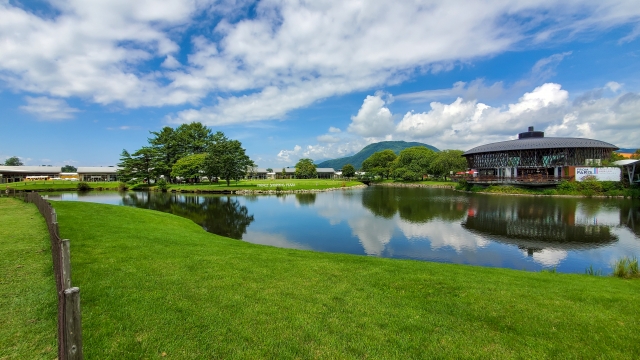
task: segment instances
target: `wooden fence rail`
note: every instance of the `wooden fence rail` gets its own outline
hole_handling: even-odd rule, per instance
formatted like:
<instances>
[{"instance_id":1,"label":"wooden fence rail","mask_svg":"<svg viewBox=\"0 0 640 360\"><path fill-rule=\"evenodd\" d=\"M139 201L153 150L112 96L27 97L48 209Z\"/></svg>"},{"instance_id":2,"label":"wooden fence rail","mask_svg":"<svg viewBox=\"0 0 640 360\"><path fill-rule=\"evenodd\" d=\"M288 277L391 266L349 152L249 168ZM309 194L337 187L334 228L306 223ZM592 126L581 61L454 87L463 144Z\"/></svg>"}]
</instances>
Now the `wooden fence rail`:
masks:
<instances>
[{"instance_id":1,"label":"wooden fence rail","mask_svg":"<svg viewBox=\"0 0 640 360\"><path fill-rule=\"evenodd\" d=\"M71 286L71 269L69 240L60 239L56 212L51 205L36 192L20 193L23 201L35 204L46 221L50 236L52 259L58 299L58 319L57 323L58 341L58 359L65 360L83 359L81 321L79 288Z\"/></svg>"}]
</instances>

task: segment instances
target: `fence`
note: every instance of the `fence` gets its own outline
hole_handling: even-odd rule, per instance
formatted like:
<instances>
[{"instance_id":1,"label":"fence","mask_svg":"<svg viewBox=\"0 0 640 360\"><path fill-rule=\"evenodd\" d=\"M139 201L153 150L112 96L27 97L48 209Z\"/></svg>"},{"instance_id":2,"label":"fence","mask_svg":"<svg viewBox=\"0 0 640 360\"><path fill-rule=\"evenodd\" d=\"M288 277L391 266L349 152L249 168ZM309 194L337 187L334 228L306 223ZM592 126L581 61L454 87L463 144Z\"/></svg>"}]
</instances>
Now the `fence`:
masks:
<instances>
[{"instance_id":1,"label":"fence","mask_svg":"<svg viewBox=\"0 0 640 360\"><path fill-rule=\"evenodd\" d=\"M60 239L56 212L51 205L36 192L20 193L24 201L35 204L46 221L51 241L51 249L58 300L58 319L57 323L58 339L58 359L65 360L83 359L81 325L81 320L79 288L71 286L71 272L69 240Z\"/></svg>"}]
</instances>

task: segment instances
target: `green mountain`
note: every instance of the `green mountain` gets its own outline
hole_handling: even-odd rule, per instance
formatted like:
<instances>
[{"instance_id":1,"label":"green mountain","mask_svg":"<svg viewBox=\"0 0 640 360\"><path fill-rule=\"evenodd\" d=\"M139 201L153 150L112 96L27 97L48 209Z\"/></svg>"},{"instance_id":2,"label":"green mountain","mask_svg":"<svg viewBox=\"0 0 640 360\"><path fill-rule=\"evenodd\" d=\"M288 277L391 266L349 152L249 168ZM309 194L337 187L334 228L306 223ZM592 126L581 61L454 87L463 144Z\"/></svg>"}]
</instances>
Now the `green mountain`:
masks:
<instances>
[{"instance_id":1,"label":"green mountain","mask_svg":"<svg viewBox=\"0 0 640 360\"><path fill-rule=\"evenodd\" d=\"M356 169L360 169L362 165L362 162L375 153L381 151L389 149L398 154L403 150L410 147L419 146L424 146L437 152L439 149L427 144L416 142L394 141L382 141L384 142L375 143L368 145L359 152L354 155L347 157L323 161L316 165L320 168L333 168L336 170L342 169L343 166L347 164L352 164Z\"/></svg>"}]
</instances>

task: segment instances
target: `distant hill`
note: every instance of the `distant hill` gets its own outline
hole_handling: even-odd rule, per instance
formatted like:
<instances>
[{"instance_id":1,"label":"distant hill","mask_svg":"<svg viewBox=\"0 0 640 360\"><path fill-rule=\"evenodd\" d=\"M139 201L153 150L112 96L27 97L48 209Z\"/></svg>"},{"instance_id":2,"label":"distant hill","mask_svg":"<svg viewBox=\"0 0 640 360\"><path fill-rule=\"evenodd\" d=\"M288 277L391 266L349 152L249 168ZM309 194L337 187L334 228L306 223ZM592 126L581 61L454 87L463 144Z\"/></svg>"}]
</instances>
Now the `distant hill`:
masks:
<instances>
[{"instance_id":1,"label":"distant hill","mask_svg":"<svg viewBox=\"0 0 640 360\"><path fill-rule=\"evenodd\" d=\"M362 162L375 153L381 151L389 149L398 154L403 150L410 147L419 146L423 146L435 151L437 152L440 150L432 146L427 144L416 142L394 141L385 141L368 145L359 152L349 157L327 160L317 164L318 167L323 168L333 168L336 170L342 169L343 166L347 164L352 164L356 169L360 169L362 165Z\"/></svg>"},{"instance_id":2,"label":"distant hill","mask_svg":"<svg viewBox=\"0 0 640 360\"><path fill-rule=\"evenodd\" d=\"M622 153L633 153L638 149L626 148L622 148L624 149L620 149L615 152Z\"/></svg>"}]
</instances>

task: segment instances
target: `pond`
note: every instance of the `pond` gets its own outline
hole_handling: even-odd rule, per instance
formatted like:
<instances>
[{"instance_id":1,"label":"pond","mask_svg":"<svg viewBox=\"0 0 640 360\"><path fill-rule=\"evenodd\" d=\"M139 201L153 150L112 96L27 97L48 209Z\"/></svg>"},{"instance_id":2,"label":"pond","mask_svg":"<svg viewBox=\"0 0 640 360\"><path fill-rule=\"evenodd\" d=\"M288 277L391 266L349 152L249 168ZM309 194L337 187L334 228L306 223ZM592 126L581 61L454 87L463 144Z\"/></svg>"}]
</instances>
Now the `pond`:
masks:
<instances>
[{"instance_id":1,"label":"pond","mask_svg":"<svg viewBox=\"0 0 640 360\"><path fill-rule=\"evenodd\" d=\"M640 201L627 199L559 198L469 194L443 189L374 186L364 189L299 194L246 196L128 192L51 193L45 196L52 200L85 201L138 207L172 213L193 220L209 232L253 243L288 248L395 258L421 260L529 270L553 269L568 273L584 273L589 266L606 274L611 272L611 263L623 256L640 256Z\"/></svg>"}]
</instances>

